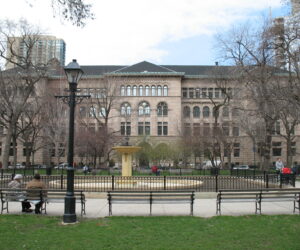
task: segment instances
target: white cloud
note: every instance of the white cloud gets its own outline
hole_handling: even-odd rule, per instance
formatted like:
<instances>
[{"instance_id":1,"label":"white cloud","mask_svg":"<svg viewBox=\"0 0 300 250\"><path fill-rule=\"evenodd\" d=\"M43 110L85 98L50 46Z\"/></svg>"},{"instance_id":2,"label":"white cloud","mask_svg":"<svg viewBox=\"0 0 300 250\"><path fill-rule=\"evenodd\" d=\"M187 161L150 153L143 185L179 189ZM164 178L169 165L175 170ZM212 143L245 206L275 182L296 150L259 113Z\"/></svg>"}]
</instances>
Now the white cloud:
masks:
<instances>
[{"instance_id":1,"label":"white cloud","mask_svg":"<svg viewBox=\"0 0 300 250\"><path fill-rule=\"evenodd\" d=\"M58 19L54 19L50 7L50 1L32 1L35 7L29 8L25 0L11 0L6 2L2 8L2 17L14 18L23 17L47 29L47 32L65 40L67 44L67 62L76 57L81 64L131 64L146 59L154 62L161 61L168 52L158 47L165 42L176 41L204 34L210 36L218 30L227 28L233 23L246 19L254 12L259 12L269 7L279 7L281 0L176 0L112 0L108 1L100 0L93 0L93 10L96 16L95 21L89 21L88 25L82 29L66 23L62 25Z\"/></svg>"}]
</instances>

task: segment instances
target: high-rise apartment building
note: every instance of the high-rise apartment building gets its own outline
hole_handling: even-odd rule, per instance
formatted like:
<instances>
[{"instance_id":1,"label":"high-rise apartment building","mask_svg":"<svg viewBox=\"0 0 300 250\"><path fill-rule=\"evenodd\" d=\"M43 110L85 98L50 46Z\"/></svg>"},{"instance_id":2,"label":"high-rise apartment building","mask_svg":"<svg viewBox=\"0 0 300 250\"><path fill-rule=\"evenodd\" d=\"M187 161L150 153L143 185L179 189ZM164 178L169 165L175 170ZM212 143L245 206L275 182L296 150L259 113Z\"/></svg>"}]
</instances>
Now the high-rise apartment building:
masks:
<instances>
[{"instance_id":1,"label":"high-rise apartment building","mask_svg":"<svg viewBox=\"0 0 300 250\"><path fill-rule=\"evenodd\" d=\"M276 46L275 55L275 65L280 68L287 68L289 63L287 57L288 57L286 49L287 49L287 45L284 43L288 43L289 48L292 53L299 50L300 45L297 33L298 33L299 22L300 12L300 0L290 0L291 8L291 12L289 16L279 17L273 20L274 33L275 37L274 41ZM290 35L286 36L286 33ZM289 41L284 41L287 39Z\"/></svg>"},{"instance_id":2,"label":"high-rise apartment building","mask_svg":"<svg viewBox=\"0 0 300 250\"><path fill-rule=\"evenodd\" d=\"M35 65L43 65L47 64L50 60L57 59L63 67L65 63L65 57L66 45L64 40L57 38L53 36L44 36L41 35L37 36L25 38L23 37L10 37L7 44L12 48L7 50L7 58L15 58L20 64L19 58L12 54L16 54L20 56L24 55L24 58L29 49L29 40L35 40L32 43L33 47L31 49L30 54L31 62ZM7 62L6 65L6 69L14 68L14 64Z\"/></svg>"}]
</instances>

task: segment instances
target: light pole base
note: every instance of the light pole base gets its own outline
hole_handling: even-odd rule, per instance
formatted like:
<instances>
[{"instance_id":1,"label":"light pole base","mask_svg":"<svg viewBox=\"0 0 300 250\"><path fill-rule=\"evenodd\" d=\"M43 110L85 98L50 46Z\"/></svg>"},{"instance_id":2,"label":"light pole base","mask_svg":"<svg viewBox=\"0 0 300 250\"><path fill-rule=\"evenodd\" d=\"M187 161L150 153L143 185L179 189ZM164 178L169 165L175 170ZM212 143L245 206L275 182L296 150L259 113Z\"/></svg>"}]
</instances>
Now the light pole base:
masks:
<instances>
[{"instance_id":1,"label":"light pole base","mask_svg":"<svg viewBox=\"0 0 300 250\"><path fill-rule=\"evenodd\" d=\"M65 199L65 212L63 216L63 223L75 223L77 221L76 214L76 198L73 196L66 196Z\"/></svg>"}]
</instances>

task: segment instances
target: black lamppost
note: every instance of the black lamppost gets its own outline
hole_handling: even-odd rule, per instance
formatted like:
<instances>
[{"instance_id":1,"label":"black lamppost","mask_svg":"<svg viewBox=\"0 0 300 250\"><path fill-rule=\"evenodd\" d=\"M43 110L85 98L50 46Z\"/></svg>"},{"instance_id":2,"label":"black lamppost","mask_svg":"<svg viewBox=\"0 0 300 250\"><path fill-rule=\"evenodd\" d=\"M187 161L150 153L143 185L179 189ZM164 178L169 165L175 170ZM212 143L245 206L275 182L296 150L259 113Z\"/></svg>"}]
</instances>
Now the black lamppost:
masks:
<instances>
[{"instance_id":1,"label":"black lamppost","mask_svg":"<svg viewBox=\"0 0 300 250\"><path fill-rule=\"evenodd\" d=\"M67 163L68 161L67 174L67 190L65 198L65 209L63 217L63 223L76 223L76 199L74 196L74 169L73 165L74 149L74 121L76 101L76 97L79 97L80 101L85 96L76 96L78 82L83 74L83 72L79 65L75 59L74 60L64 68L67 79L69 83L69 96L57 96L57 98L63 98L64 102L68 103L70 108L69 121L69 129L68 148Z\"/></svg>"}]
</instances>

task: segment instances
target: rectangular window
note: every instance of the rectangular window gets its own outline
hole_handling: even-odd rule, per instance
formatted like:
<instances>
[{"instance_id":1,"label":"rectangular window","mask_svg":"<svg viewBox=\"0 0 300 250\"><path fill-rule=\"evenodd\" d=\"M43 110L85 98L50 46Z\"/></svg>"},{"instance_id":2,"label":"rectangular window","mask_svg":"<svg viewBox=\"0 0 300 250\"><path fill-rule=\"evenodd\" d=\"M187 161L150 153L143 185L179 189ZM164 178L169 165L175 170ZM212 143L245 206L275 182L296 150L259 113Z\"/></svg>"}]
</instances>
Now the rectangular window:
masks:
<instances>
[{"instance_id":1,"label":"rectangular window","mask_svg":"<svg viewBox=\"0 0 300 250\"><path fill-rule=\"evenodd\" d=\"M279 135L280 133L280 122L278 121L276 121L273 126L272 130L272 134L275 135Z\"/></svg>"},{"instance_id":2,"label":"rectangular window","mask_svg":"<svg viewBox=\"0 0 300 250\"><path fill-rule=\"evenodd\" d=\"M199 99L200 97L200 90L201 89L197 88L195 90L195 98Z\"/></svg>"},{"instance_id":3,"label":"rectangular window","mask_svg":"<svg viewBox=\"0 0 300 250\"><path fill-rule=\"evenodd\" d=\"M220 98L220 89L219 88L215 88L214 97L216 98Z\"/></svg>"},{"instance_id":4,"label":"rectangular window","mask_svg":"<svg viewBox=\"0 0 300 250\"><path fill-rule=\"evenodd\" d=\"M182 96L183 98L187 98L187 88L182 88Z\"/></svg>"},{"instance_id":5,"label":"rectangular window","mask_svg":"<svg viewBox=\"0 0 300 250\"><path fill-rule=\"evenodd\" d=\"M146 135L150 135L150 122L145 122L145 133Z\"/></svg>"},{"instance_id":6,"label":"rectangular window","mask_svg":"<svg viewBox=\"0 0 300 250\"><path fill-rule=\"evenodd\" d=\"M138 135L150 135L150 122L138 122Z\"/></svg>"},{"instance_id":7,"label":"rectangular window","mask_svg":"<svg viewBox=\"0 0 300 250\"><path fill-rule=\"evenodd\" d=\"M32 144L30 143L23 143L23 156L26 156L26 151L28 147L29 155L31 155L32 148ZM26 146L27 144L27 148Z\"/></svg>"},{"instance_id":8,"label":"rectangular window","mask_svg":"<svg viewBox=\"0 0 300 250\"><path fill-rule=\"evenodd\" d=\"M213 97L213 88L209 88L208 91L208 96L211 100Z\"/></svg>"},{"instance_id":9,"label":"rectangular window","mask_svg":"<svg viewBox=\"0 0 300 250\"><path fill-rule=\"evenodd\" d=\"M222 126L223 130L223 134L226 136L229 136L230 134L229 128L229 124L228 123L224 123Z\"/></svg>"},{"instance_id":10,"label":"rectangular window","mask_svg":"<svg viewBox=\"0 0 300 250\"><path fill-rule=\"evenodd\" d=\"M121 135L131 135L131 123L129 122L121 122Z\"/></svg>"},{"instance_id":11,"label":"rectangular window","mask_svg":"<svg viewBox=\"0 0 300 250\"><path fill-rule=\"evenodd\" d=\"M239 136L239 127L233 127L232 131L232 135L235 136Z\"/></svg>"},{"instance_id":12,"label":"rectangular window","mask_svg":"<svg viewBox=\"0 0 300 250\"><path fill-rule=\"evenodd\" d=\"M281 148L274 148L272 149L273 155L274 156L281 156Z\"/></svg>"},{"instance_id":13,"label":"rectangular window","mask_svg":"<svg viewBox=\"0 0 300 250\"><path fill-rule=\"evenodd\" d=\"M13 143L10 144L9 156L14 156L13 147ZM16 152L17 150L17 143L16 145Z\"/></svg>"},{"instance_id":14,"label":"rectangular window","mask_svg":"<svg viewBox=\"0 0 300 250\"><path fill-rule=\"evenodd\" d=\"M157 134L160 136L164 135L162 136L168 135L168 123L166 122L158 122L157 130Z\"/></svg>"},{"instance_id":15,"label":"rectangular window","mask_svg":"<svg viewBox=\"0 0 300 250\"><path fill-rule=\"evenodd\" d=\"M168 135L168 123L167 122L163 122L163 135L166 135L164 136Z\"/></svg>"},{"instance_id":16,"label":"rectangular window","mask_svg":"<svg viewBox=\"0 0 300 250\"><path fill-rule=\"evenodd\" d=\"M207 92L207 88L202 88L202 98L207 98L208 97Z\"/></svg>"},{"instance_id":17,"label":"rectangular window","mask_svg":"<svg viewBox=\"0 0 300 250\"><path fill-rule=\"evenodd\" d=\"M272 142L272 152L273 156L281 156L282 150L281 146L281 142Z\"/></svg>"},{"instance_id":18,"label":"rectangular window","mask_svg":"<svg viewBox=\"0 0 300 250\"><path fill-rule=\"evenodd\" d=\"M144 123L142 122L138 122L138 135L143 135L144 133Z\"/></svg>"},{"instance_id":19,"label":"rectangular window","mask_svg":"<svg viewBox=\"0 0 300 250\"><path fill-rule=\"evenodd\" d=\"M233 156L236 157L240 157L240 143L234 143L233 146Z\"/></svg>"},{"instance_id":20,"label":"rectangular window","mask_svg":"<svg viewBox=\"0 0 300 250\"><path fill-rule=\"evenodd\" d=\"M234 155L232 156L236 157L240 157L240 149L238 148L234 148L234 152L233 153Z\"/></svg>"},{"instance_id":21,"label":"rectangular window","mask_svg":"<svg viewBox=\"0 0 300 250\"><path fill-rule=\"evenodd\" d=\"M162 135L162 122L158 122L157 129L157 133L158 135Z\"/></svg>"},{"instance_id":22,"label":"rectangular window","mask_svg":"<svg viewBox=\"0 0 300 250\"><path fill-rule=\"evenodd\" d=\"M193 99L194 97L194 88L189 88L189 98Z\"/></svg>"}]
</instances>

